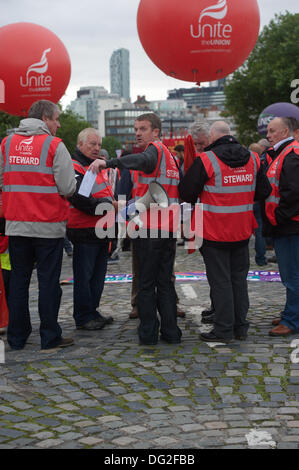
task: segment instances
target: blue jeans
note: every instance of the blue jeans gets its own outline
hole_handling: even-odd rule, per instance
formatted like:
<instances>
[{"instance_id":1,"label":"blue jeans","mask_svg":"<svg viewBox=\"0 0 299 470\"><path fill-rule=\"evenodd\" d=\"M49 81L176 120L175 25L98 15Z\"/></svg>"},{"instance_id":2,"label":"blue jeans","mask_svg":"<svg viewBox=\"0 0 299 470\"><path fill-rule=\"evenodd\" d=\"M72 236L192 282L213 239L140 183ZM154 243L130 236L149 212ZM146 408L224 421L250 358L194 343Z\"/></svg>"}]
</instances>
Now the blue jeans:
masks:
<instances>
[{"instance_id":1,"label":"blue jeans","mask_svg":"<svg viewBox=\"0 0 299 470\"><path fill-rule=\"evenodd\" d=\"M57 346L61 341L61 329L58 323L58 315L62 292L59 281L60 279L63 251L63 238L59 239L51 239L9 236L9 247L10 259L12 268L10 278L10 290L8 298L9 316L9 322L7 334L8 342L12 349L22 349L24 346L32 330L30 318L29 305L29 287L34 264L36 262L39 292L38 305L40 320L41 349L47 349Z\"/></svg>"},{"instance_id":2,"label":"blue jeans","mask_svg":"<svg viewBox=\"0 0 299 470\"><path fill-rule=\"evenodd\" d=\"M99 305L104 286L106 272L107 270L108 248L108 241L104 240L97 243L73 243L73 265L74 285L73 289L74 306L74 310L73 314L76 326L82 326L88 322L101 316L97 309Z\"/></svg>"},{"instance_id":3,"label":"blue jeans","mask_svg":"<svg viewBox=\"0 0 299 470\"><path fill-rule=\"evenodd\" d=\"M281 323L293 330L299 331L299 235L292 235L290 236L286 236L274 238L274 246L281 278L283 284L286 288L286 303L282 315Z\"/></svg>"},{"instance_id":4,"label":"blue jeans","mask_svg":"<svg viewBox=\"0 0 299 470\"><path fill-rule=\"evenodd\" d=\"M255 230L255 250L256 254L255 256L255 260L258 265L263 265L267 263L266 254L266 241L264 237L262 235L262 222L261 211L259 203L255 203L254 206L254 213L258 226Z\"/></svg>"}]
</instances>

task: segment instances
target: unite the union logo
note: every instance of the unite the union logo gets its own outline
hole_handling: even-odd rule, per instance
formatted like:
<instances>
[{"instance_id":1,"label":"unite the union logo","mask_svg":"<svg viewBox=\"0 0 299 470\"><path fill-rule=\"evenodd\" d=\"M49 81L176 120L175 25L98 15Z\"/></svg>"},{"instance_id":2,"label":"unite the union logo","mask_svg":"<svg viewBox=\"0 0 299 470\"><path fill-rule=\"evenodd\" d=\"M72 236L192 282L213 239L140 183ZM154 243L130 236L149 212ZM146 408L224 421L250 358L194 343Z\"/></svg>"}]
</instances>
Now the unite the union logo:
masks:
<instances>
[{"instance_id":1,"label":"unite the union logo","mask_svg":"<svg viewBox=\"0 0 299 470\"><path fill-rule=\"evenodd\" d=\"M32 145L34 136L32 136L24 139L19 142L20 143L16 146L16 150L23 153L31 153L33 149L33 147Z\"/></svg>"},{"instance_id":2,"label":"unite the union logo","mask_svg":"<svg viewBox=\"0 0 299 470\"><path fill-rule=\"evenodd\" d=\"M51 89L51 85L52 79L51 75L45 75L48 69L48 61L47 54L51 52L51 47L43 51L40 61L29 65L27 70L25 79L20 75L20 83L21 87L25 88L29 88L29 91L36 92L49 92Z\"/></svg>"},{"instance_id":3,"label":"unite the union logo","mask_svg":"<svg viewBox=\"0 0 299 470\"><path fill-rule=\"evenodd\" d=\"M229 24L225 24L221 22L226 16L228 12L228 0L218 0L217 4L212 5L203 9L200 14L197 26L190 25L190 32L192 37L196 39L202 38L202 45L211 45L215 46L220 45L231 45L231 40L232 26ZM207 19L206 22L202 20Z\"/></svg>"}]
</instances>

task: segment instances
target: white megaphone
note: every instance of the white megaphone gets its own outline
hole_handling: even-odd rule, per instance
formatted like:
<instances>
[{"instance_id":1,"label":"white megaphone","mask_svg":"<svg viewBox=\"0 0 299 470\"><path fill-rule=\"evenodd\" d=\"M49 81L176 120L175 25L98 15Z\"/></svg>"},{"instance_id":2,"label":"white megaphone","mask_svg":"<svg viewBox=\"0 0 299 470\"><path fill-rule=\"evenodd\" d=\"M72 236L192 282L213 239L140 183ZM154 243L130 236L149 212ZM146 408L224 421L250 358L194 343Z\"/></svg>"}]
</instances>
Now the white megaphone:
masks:
<instances>
[{"instance_id":1,"label":"white megaphone","mask_svg":"<svg viewBox=\"0 0 299 470\"><path fill-rule=\"evenodd\" d=\"M169 200L168 195L166 191L161 184L156 181L149 182L148 190L145 195L133 203L133 205L129 206L128 211L128 215L132 214L132 210L134 210L135 214L132 219L139 227L143 227L143 223L139 216L140 213L144 212L149 209L151 204L156 204L160 207L165 208L169 207Z\"/></svg>"},{"instance_id":2,"label":"white megaphone","mask_svg":"<svg viewBox=\"0 0 299 470\"><path fill-rule=\"evenodd\" d=\"M149 188L145 195L136 201L129 203L127 207L121 210L116 219L118 223L118 244L116 250L112 253L111 258L116 257L121 248L121 240L125 238L127 233L129 232L129 225L127 231L126 222L128 216L129 218L129 224L134 223L139 227L143 227L143 222L138 215L150 208L150 204L156 204L160 207L165 208L169 207L170 203L167 193L161 184L156 181L149 182Z\"/></svg>"}]
</instances>

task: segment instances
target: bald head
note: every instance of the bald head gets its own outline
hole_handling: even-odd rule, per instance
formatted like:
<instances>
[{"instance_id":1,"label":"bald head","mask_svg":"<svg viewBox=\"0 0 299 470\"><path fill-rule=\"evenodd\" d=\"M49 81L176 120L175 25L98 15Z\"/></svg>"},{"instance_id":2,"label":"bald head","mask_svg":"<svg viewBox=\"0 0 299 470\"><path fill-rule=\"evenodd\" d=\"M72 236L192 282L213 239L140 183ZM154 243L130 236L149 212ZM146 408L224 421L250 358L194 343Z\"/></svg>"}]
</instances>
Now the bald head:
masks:
<instances>
[{"instance_id":1,"label":"bald head","mask_svg":"<svg viewBox=\"0 0 299 470\"><path fill-rule=\"evenodd\" d=\"M211 126L210 131L210 141L211 143L222 137L226 135L230 135L231 133L229 125L224 121L217 121Z\"/></svg>"},{"instance_id":2,"label":"bald head","mask_svg":"<svg viewBox=\"0 0 299 470\"><path fill-rule=\"evenodd\" d=\"M281 117L277 117L275 118L269 122L267 129L267 138L270 144L273 146L280 142L281 141L286 139L291 136L291 131L289 122L287 118Z\"/></svg>"}]
</instances>

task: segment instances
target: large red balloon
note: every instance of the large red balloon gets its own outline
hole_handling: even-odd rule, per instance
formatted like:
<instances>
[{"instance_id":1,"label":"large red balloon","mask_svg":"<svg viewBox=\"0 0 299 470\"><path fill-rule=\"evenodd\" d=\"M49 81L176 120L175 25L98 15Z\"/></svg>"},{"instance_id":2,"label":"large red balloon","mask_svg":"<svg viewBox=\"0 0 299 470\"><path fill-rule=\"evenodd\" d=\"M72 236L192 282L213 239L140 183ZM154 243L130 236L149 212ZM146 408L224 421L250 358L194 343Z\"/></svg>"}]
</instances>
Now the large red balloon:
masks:
<instances>
[{"instance_id":1,"label":"large red balloon","mask_svg":"<svg viewBox=\"0 0 299 470\"><path fill-rule=\"evenodd\" d=\"M200 82L216 80L225 77L242 65L254 47L259 34L260 16L257 0L141 0L138 8L137 21L138 33L142 44L150 59L163 71L168 75L185 81Z\"/></svg>"},{"instance_id":2,"label":"large red balloon","mask_svg":"<svg viewBox=\"0 0 299 470\"><path fill-rule=\"evenodd\" d=\"M0 28L0 74L2 97L0 101L0 109L8 113L16 115L26 115L32 103L41 99L46 99L57 103L64 93L69 83L71 71L70 59L67 50L59 38L52 32L44 27L31 23L14 23Z\"/></svg>"}]
</instances>

